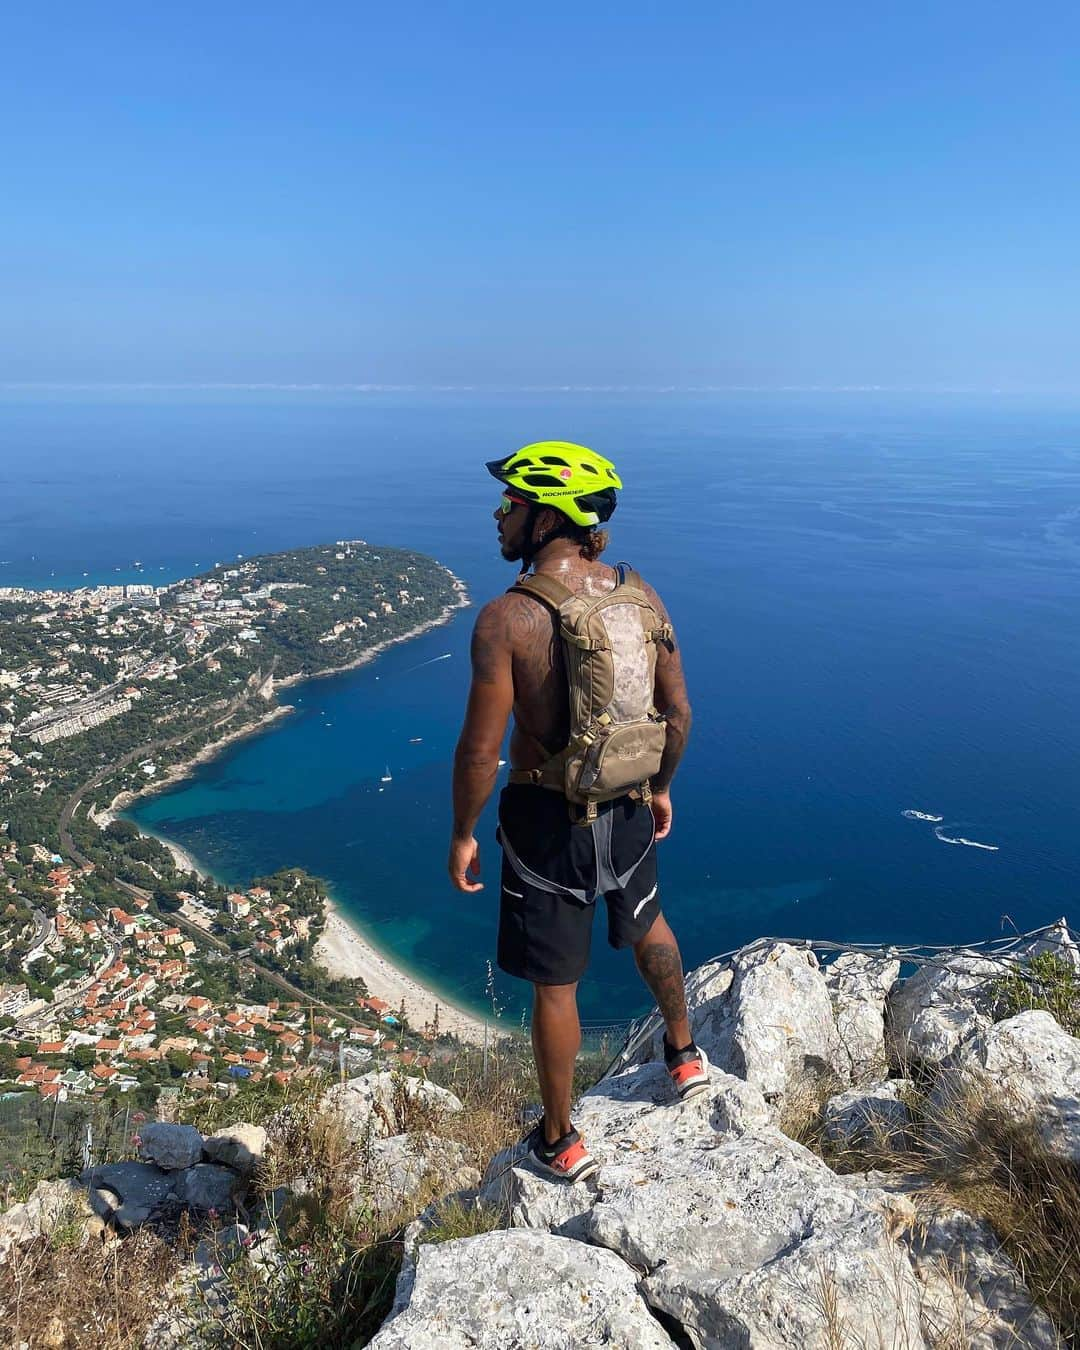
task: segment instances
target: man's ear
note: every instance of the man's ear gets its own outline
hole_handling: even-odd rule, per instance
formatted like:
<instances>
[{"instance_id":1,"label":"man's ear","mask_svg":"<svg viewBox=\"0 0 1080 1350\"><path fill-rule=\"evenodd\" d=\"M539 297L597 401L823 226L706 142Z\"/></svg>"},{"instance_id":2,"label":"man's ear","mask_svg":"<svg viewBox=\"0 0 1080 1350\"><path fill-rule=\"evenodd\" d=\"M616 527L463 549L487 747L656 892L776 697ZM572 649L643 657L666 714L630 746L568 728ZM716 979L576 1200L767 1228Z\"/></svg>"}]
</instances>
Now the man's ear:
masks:
<instances>
[{"instance_id":1,"label":"man's ear","mask_svg":"<svg viewBox=\"0 0 1080 1350\"><path fill-rule=\"evenodd\" d=\"M547 507L540 514L536 523L534 538L539 539L545 539L551 534L555 532L560 525L561 513Z\"/></svg>"}]
</instances>

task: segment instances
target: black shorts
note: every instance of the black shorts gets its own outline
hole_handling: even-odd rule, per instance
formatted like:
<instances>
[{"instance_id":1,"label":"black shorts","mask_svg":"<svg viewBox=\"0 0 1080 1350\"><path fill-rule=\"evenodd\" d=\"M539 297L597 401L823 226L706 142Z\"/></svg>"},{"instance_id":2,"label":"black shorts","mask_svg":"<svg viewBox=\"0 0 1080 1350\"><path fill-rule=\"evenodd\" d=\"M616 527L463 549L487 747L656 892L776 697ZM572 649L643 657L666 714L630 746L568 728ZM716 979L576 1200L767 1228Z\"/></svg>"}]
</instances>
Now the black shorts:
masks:
<instances>
[{"instance_id":1,"label":"black shorts","mask_svg":"<svg viewBox=\"0 0 1080 1350\"><path fill-rule=\"evenodd\" d=\"M632 945L646 934L660 913L652 809L628 796L600 805L596 820L589 826L572 823L565 798L546 788L524 784L510 784L500 793L498 839L503 849L498 964L504 972L540 984L569 984L579 981L588 964L595 900L603 894L607 907L609 944L617 949Z\"/></svg>"}]
</instances>

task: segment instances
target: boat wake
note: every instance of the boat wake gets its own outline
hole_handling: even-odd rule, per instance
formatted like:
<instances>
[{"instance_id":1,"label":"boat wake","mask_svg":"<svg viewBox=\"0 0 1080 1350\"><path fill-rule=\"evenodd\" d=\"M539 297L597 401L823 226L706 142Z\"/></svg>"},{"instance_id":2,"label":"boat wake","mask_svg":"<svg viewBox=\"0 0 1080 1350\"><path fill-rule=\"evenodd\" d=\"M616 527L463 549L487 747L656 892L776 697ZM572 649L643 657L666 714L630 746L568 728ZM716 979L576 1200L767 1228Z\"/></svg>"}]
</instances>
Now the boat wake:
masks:
<instances>
[{"instance_id":1,"label":"boat wake","mask_svg":"<svg viewBox=\"0 0 1080 1350\"><path fill-rule=\"evenodd\" d=\"M928 813L914 809L908 809L901 812L902 816L908 819L928 821L929 822L939 823L943 821L943 816Z\"/></svg>"},{"instance_id":2,"label":"boat wake","mask_svg":"<svg viewBox=\"0 0 1080 1350\"><path fill-rule=\"evenodd\" d=\"M435 663L451 659L452 653L448 652L429 659L414 666L407 669L404 673L410 673Z\"/></svg>"},{"instance_id":3,"label":"boat wake","mask_svg":"<svg viewBox=\"0 0 1080 1350\"><path fill-rule=\"evenodd\" d=\"M935 826L934 833L935 837L942 842L952 845L960 845L990 851L999 851L999 846L972 840L961 836L950 836L943 833L944 826Z\"/></svg>"}]
</instances>

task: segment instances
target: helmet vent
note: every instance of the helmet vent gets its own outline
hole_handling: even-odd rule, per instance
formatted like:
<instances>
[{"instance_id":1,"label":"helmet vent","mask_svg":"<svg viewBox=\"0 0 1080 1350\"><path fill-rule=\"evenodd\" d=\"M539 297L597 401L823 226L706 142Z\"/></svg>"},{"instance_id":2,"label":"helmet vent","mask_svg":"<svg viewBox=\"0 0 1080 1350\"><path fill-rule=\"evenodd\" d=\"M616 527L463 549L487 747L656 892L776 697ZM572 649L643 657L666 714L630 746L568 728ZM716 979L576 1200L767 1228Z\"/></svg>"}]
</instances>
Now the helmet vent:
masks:
<instances>
[{"instance_id":1,"label":"helmet vent","mask_svg":"<svg viewBox=\"0 0 1080 1350\"><path fill-rule=\"evenodd\" d=\"M541 456L540 463L547 465L555 465L569 467L569 463L565 458L556 456Z\"/></svg>"},{"instance_id":2,"label":"helmet vent","mask_svg":"<svg viewBox=\"0 0 1080 1350\"><path fill-rule=\"evenodd\" d=\"M542 473L528 473L523 475L523 482L531 486L540 487L546 486L563 487L562 481L553 475Z\"/></svg>"}]
</instances>

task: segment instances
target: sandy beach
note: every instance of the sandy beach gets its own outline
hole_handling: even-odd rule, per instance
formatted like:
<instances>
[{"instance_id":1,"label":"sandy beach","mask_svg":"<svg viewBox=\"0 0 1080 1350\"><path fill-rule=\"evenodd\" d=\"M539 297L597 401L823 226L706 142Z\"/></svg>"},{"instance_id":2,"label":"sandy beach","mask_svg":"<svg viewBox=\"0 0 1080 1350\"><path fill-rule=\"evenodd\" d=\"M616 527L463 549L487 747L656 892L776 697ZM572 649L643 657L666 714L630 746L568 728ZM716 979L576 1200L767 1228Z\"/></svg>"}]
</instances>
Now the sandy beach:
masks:
<instances>
[{"instance_id":1,"label":"sandy beach","mask_svg":"<svg viewBox=\"0 0 1080 1350\"><path fill-rule=\"evenodd\" d=\"M437 1008L439 1029L476 1043L483 1043L486 1034L490 1037L496 1026L454 1005L397 967L379 951L328 900L326 926L315 948L316 959L333 975L363 978L371 996L381 998L396 1012L404 1002L407 1019L413 1029L419 1031L433 1023Z\"/></svg>"}]
</instances>

